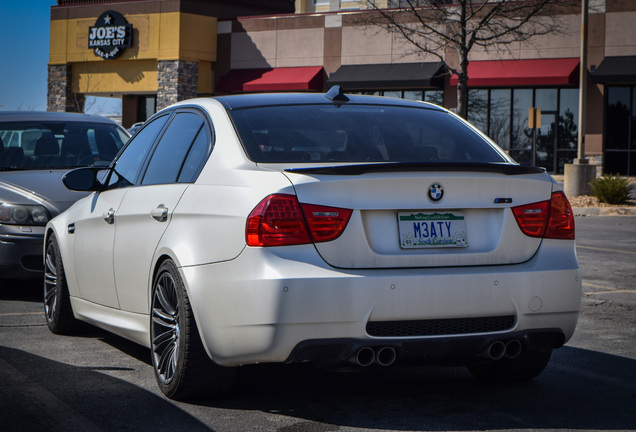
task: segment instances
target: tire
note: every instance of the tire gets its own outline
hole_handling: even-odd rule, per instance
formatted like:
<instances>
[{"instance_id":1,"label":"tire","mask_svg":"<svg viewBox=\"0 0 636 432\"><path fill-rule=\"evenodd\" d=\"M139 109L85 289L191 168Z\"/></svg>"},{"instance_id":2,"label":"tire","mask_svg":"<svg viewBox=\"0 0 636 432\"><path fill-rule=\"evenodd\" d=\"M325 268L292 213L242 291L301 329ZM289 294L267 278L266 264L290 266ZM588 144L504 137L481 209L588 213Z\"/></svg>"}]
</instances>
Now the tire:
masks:
<instances>
[{"instance_id":1,"label":"tire","mask_svg":"<svg viewBox=\"0 0 636 432\"><path fill-rule=\"evenodd\" d=\"M150 320L152 364L159 387L168 398L176 400L184 400L206 396L220 396L229 390L233 383L236 373L236 369L219 366L210 359L205 350L198 331L191 306L183 283L175 265L171 260L167 260L160 267L153 284L152 307Z\"/></svg>"},{"instance_id":2,"label":"tire","mask_svg":"<svg viewBox=\"0 0 636 432\"><path fill-rule=\"evenodd\" d=\"M552 348L544 348L524 351L517 358L504 358L486 363L471 365L466 368L475 376L481 378L493 379L500 381L521 381L533 379L542 373L548 364L552 353Z\"/></svg>"},{"instance_id":3,"label":"tire","mask_svg":"<svg viewBox=\"0 0 636 432\"><path fill-rule=\"evenodd\" d=\"M44 308L47 324L51 332L58 334L70 334L77 328L78 323L73 314L66 278L59 245L55 235L51 235L46 244L44 270Z\"/></svg>"}]
</instances>

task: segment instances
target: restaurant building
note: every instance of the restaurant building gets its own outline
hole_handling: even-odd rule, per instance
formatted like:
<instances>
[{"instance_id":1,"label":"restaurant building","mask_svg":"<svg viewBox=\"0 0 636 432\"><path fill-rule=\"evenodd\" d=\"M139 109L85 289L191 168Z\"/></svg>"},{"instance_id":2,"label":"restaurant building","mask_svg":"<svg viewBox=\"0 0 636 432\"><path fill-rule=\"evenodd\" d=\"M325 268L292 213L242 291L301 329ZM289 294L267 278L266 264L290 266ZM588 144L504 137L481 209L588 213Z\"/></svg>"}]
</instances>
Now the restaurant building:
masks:
<instances>
[{"instance_id":1,"label":"restaurant building","mask_svg":"<svg viewBox=\"0 0 636 432\"><path fill-rule=\"evenodd\" d=\"M457 83L436 56L415 51L403 40L360 18L369 12L356 9L356 1L314 0L140 0L132 1L60 0L51 9L48 109L52 111L81 111L86 96L120 97L122 101L122 124L128 126L177 101L199 96L252 92L301 91L323 91L336 83L347 91L429 101L452 109L456 107ZM521 163L539 165L554 173L563 173L563 165L577 157L579 80L580 10L560 16L565 30L502 49L472 50L469 67L469 120L491 137ZM586 156L604 172L636 176L636 25L636 2L625 0L595 0L589 16ZM454 52L444 52L445 62L457 63ZM537 123L529 125L529 113L537 113Z\"/></svg>"}]
</instances>

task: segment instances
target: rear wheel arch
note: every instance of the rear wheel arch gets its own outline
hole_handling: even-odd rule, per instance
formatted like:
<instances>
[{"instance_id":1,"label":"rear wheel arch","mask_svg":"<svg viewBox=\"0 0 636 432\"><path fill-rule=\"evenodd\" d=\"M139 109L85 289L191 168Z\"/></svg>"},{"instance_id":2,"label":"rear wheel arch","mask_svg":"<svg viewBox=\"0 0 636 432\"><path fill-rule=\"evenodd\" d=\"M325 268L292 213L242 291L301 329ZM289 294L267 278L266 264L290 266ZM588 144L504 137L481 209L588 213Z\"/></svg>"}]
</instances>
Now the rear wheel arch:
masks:
<instances>
[{"instance_id":1,"label":"rear wheel arch","mask_svg":"<svg viewBox=\"0 0 636 432\"><path fill-rule=\"evenodd\" d=\"M148 305L149 309L148 312L151 317L152 315L152 304L155 286L155 282L160 271L163 265L166 261L172 261L179 275L187 296L191 298L190 290L186 279L180 270L180 263L172 255L165 253L158 257L155 263L150 280L148 294ZM205 338L201 335L199 321L197 317L197 312L195 307L192 307L192 311L199 334L205 350L208 356L210 356L210 351L206 345ZM149 343L153 343L151 339ZM148 338L151 338L150 333Z\"/></svg>"},{"instance_id":2,"label":"rear wheel arch","mask_svg":"<svg viewBox=\"0 0 636 432\"><path fill-rule=\"evenodd\" d=\"M180 400L206 395L220 395L228 391L234 380L236 369L219 366L210 359L203 345L183 278L176 263L168 257L162 257L153 275L150 321L151 354L153 367L158 384L163 393L170 398Z\"/></svg>"}]
</instances>

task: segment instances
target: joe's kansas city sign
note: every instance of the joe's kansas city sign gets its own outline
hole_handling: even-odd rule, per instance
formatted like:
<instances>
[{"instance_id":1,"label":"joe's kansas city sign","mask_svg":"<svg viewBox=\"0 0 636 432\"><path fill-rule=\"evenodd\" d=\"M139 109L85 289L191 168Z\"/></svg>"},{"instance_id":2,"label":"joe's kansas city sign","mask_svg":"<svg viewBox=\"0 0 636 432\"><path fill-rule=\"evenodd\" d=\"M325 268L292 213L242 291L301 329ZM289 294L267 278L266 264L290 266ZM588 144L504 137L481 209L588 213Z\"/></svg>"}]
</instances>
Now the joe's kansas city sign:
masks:
<instances>
[{"instance_id":1,"label":"joe's kansas city sign","mask_svg":"<svg viewBox=\"0 0 636 432\"><path fill-rule=\"evenodd\" d=\"M88 37L89 48L93 49L95 54L104 59L115 59L128 47L132 46L132 27L120 13L111 10L103 13L97 20L94 26L89 27L89 39Z\"/></svg>"}]
</instances>

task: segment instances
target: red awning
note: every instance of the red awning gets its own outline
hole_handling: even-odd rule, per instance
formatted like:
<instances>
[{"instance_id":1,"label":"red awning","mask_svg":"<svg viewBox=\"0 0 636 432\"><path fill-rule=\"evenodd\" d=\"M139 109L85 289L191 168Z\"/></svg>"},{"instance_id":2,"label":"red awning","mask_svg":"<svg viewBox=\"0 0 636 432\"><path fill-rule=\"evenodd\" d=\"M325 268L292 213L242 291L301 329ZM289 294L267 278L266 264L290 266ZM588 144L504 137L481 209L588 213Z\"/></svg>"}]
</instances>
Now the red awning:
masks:
<instances>
[{"instance_id":1,"label":"red awning","mask_svg":"<svg viewBox=\"0 0 636 432\"><path fill-rule=\"evenodd\" d=\"M579 58L556 58L551 59L502 60L496 61L470 61L468 68L468 87L503 87L536 86L578 85L579 77ZM457 75L452 75L451 80L451 86L457 86L458 79Z\"/></svg>"},{"instance_id":2,"label":"red awning","mask_svg":"<svg viewBox=\"0 0 636 432\"><path fill-rule=\"evenodd\" d=\"M216 86L216 91L229 93L236 92L286 91L310 90L323 91L324 75L322 66L312 66L310 67L296 67L265 69L252 69L232 70L219 81Z\"/></svg>"}]
</instances>

